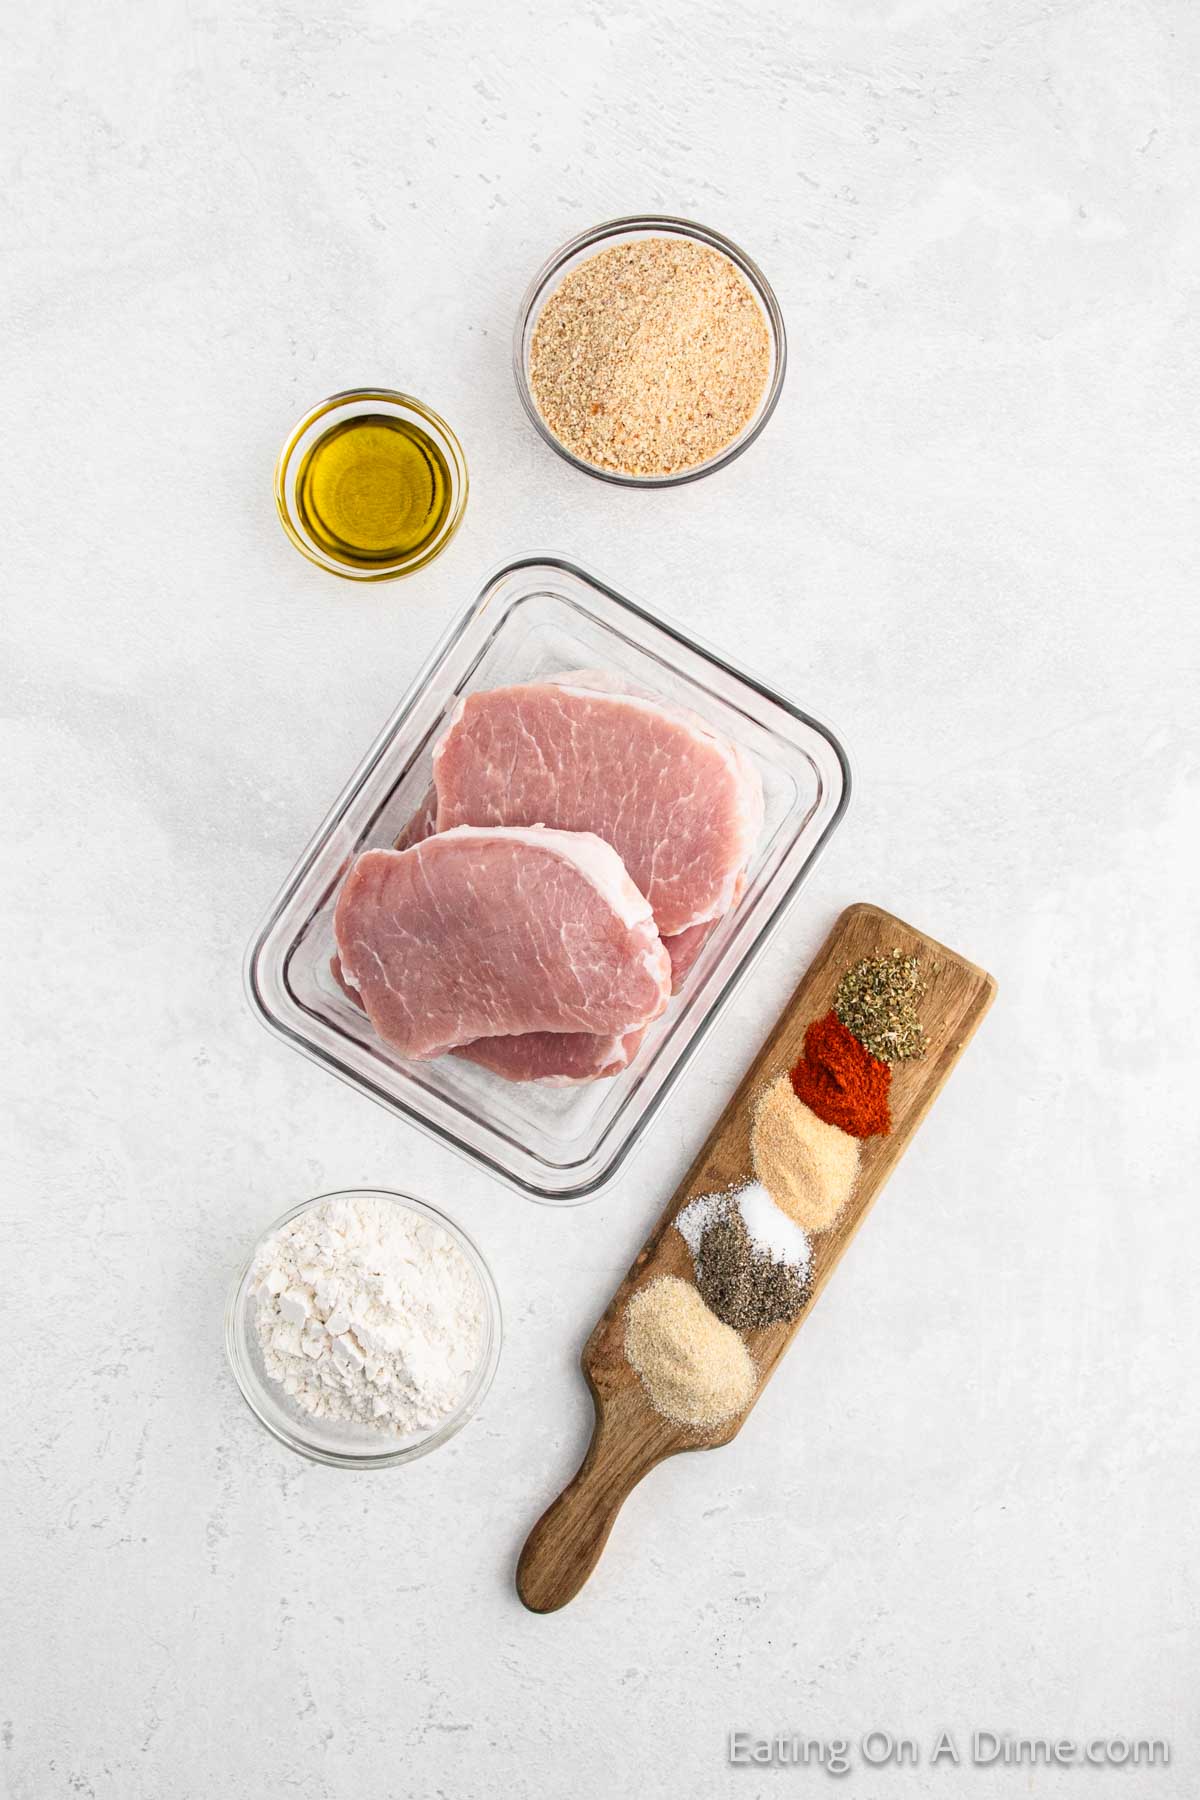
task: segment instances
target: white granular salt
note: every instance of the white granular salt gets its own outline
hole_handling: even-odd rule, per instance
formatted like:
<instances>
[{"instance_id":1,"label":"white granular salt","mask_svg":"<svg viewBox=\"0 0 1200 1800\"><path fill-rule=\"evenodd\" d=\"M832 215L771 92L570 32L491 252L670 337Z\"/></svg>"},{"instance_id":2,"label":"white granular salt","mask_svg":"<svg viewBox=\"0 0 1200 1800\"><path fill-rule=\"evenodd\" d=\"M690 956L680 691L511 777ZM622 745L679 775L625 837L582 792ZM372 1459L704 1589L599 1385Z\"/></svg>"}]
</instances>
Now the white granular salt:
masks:
<instances>
[{"instance_id":1,"label":"white granular salt","mask_svg":"<svg viewBox=\"0 0 1200 1800\"><path fill-rule=\"evenodd\" d=\"M694 1260L698 1255L701 1241L706 1229L725 1215L730 1201L729 1193L702 1195L693 1200L676 1216L674 1223L687 1244Z\"/></svg>"},{"instance_id":2,"label":"white granular salt","mask_svg":"<svg viewBox=\"0 0 1200 1800\"><path fill-rule=\"evenodd\" d=\"M681 1211L674 1222L696 1259L705 1229L725 1215L731 1206L739 1210L754 1248L772 1261L786 1263L802 1275L807 1272L811 1259L811 1246L807 1234L778 1207L762 1183L754 1181L734 1191L700 1196Z\"/></svg>"},{"instance_id":3,"label":"white granular salt","mask_svg":"<svg viewBox=\"0 0 1200 1800\"><path fill-rule=\"evenodd\" d=\"M303 1409L315 1417L369 1425L402 1435L435 1426L460 1404L478 1367L482 1349L486 1310L480 1279L454 1238L435 1222L385 1199L363 1195L336 1199L302 1213L260 1247L253 1266L251 1294L257 1298L256 1327L267 1374Z\"/></svg>"},{"instance_id":4,"label":"white granular salt","mask_svg":"<svg viewBox=\"0 0 1200 1800\"><path fill-rule=\"evenodd\" d=\"M811 1245L807 1233L784 1213L761 1182L754 1181L739 1190L733 1197L742 1215L748 1233L755 1247L776 1261L784 1262L802 1274L807 1272L811 1259Z\"/></svg>"}]
</instances>

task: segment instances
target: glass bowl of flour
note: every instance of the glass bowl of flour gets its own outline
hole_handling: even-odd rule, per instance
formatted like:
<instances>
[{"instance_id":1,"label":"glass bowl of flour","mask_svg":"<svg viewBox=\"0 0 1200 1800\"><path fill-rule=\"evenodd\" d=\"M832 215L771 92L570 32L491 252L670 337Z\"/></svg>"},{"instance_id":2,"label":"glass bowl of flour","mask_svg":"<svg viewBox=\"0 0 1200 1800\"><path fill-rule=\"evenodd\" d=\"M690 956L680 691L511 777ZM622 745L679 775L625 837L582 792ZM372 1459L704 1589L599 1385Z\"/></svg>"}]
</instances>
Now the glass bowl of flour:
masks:
<instances>
[{"instance_id":1,"label":"glass bowl of flour","mask_svg":"<svg viewBox=\"0 0 1200 1800\"><path fill-rule=\"evenodd\" d=\"M502 1337L501 1305L491 1273L471 1238L437 1208L412 1196L373 1188L319 1195L292 1209L265 1231L239 1273L226 1307L226 1351L241 1393L260 1422L283 1444L312 1460L343 1468L378 1468L413 1460L434 1450L462 1429L487 1393L498 1363Z\"/></svg>"}]
</instances>

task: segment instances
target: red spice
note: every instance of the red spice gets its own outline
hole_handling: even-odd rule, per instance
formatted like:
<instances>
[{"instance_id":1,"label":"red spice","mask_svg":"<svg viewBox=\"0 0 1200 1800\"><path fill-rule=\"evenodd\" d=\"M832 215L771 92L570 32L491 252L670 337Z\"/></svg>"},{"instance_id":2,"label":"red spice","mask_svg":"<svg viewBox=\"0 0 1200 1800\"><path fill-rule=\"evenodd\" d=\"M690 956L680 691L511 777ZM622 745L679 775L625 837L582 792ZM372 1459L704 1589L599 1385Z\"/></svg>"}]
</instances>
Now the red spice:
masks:
<instances>
[{"instance_id":1,"label":"red spice","mask_svg":"<svg viewBox=\"0 0 1200 1800\"><path fill-rule=\"evenodd\" d=\"M804 1056L790 1072L794 1092L820 1119L860 1139L890 1133L888 1095L892 1073L889 1065L873 1057L832 1011L809 1025L804 1038Z\"/></svg>"}]
</instances>

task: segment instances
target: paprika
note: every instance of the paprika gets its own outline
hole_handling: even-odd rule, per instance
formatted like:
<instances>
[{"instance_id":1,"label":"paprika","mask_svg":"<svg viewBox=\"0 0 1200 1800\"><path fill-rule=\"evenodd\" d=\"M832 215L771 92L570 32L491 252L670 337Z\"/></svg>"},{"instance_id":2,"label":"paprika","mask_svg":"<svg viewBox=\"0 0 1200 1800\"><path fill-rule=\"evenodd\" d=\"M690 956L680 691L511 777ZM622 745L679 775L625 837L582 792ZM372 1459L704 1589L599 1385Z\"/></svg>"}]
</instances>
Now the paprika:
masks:
<instances>
[{"instance_id":1,"label":"paprika","mask_svg":"<svg viewBox=\"0 0 1200 1800\"><path fill-rule=\"evenodd\" d=\"M889 1091L892 1073L888 1064L871 1055L832 1010L809 1025L804 1037L804 1055L789 1074L795 1095L820 1119L859 1139L890 1133Z\"/></svg>"}]
</instances>

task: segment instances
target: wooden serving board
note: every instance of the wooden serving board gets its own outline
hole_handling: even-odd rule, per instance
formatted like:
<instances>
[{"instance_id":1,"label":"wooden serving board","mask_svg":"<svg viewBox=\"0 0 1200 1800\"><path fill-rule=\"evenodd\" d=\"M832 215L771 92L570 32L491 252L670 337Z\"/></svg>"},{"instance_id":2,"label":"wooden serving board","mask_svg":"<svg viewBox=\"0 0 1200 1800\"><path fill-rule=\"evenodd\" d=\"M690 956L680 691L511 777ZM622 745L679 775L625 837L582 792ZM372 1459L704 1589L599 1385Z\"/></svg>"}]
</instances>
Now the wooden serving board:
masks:
<instances>
[{"instance_id":1,"label":"wooden serving board","mask_svg":"<svg viewBox=\"0 0 1200 1800\"><path fill-rule=\"evenodd\" d=\"M576 1595L595 1566L624 1498L653 1467L672 1454L724 1445L736 1435L910 1139L930 1108L995 995L995 982L989 974L875 906L858 904L842 913L583 1349L581 1362L596 1408L590 1447L575 1477L535 1524L516 1568L518 1593L529 1610L545 1613L560 1608ZM761 1373L753 1400L743 1412L715 1430L700 1433L675 1424L654 1410L624 1354L624 1312L632 1290L664 1274L693 1280L692 1256L672 1220L691 1199L751 1180L750 1126L753 1103L765 1084L799 1060L807 1025L830 1010L842 974L859 959L897 949L920 955L926 991L918 1006L929 1044L924 1059L894 1065L890 1093L892 1130L862 1143L857 1184L847 1205L830 1230L812 1236L812 1287L804 1309L794 1320L742 1334Z\"/></svg>"}]
</instances>

